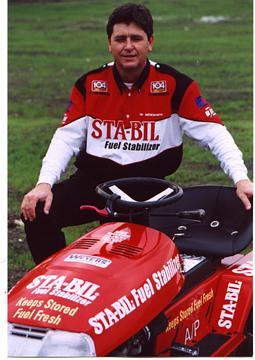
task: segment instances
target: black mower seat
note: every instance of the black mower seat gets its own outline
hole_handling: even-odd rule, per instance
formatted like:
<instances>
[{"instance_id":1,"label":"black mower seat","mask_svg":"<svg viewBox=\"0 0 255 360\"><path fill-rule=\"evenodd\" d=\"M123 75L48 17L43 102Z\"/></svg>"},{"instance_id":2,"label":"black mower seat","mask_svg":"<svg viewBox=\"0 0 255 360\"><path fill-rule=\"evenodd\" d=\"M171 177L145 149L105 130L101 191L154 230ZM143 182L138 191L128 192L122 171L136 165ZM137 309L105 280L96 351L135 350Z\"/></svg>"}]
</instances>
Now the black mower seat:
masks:
<instances>
[{"instance_id":1,"label":"black mower seat","mask_svg":"<svg viewBox=\"0 0 255 360\"><path fill-rule=\"evenodd\" d=\"M221 257L230 256L240 252L244 249L251 243L253 230L252 221L252 210L249 211L245 210L241 202L236 195L236 189L232 187L218 186L210 185L212 186L198 186L185 188L183 196L179 201L174 204L152 210L150 217L150 226L159 230L165 233L172 238L179 249L181 253L200 255L208 257ZM178 211L199 209L203 208L207 214L202 221L197 221L164 215L160 216L154 216L160 214L172 213Z\"/></svg>"}]
</instances>

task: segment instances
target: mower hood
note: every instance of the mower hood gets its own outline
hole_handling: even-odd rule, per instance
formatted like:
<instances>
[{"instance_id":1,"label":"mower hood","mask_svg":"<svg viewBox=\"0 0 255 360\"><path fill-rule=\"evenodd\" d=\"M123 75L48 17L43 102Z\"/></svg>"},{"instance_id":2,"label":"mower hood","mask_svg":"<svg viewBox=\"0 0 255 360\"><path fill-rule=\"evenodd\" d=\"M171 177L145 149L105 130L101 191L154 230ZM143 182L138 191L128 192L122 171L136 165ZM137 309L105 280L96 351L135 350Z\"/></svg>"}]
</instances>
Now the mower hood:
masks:
<instances>
[{"instance_id":1,"label":"mower hood","mask_svg":"<svg viewBox=\"0 0 255 360\"><path fill-rule=\"evenodd\" d=\"M39 328L45 328L78 333L85 333L93 339L97 355L104 355L108 353L142 328L161 312L178 293L182 287L184 280L181 270L181 259L178 251L171 239L161 232L141 225L117 222L119 223L107 223L99 226L40 264L27 274L9 293L9 322Z\"/></svg>"}]
</instances>

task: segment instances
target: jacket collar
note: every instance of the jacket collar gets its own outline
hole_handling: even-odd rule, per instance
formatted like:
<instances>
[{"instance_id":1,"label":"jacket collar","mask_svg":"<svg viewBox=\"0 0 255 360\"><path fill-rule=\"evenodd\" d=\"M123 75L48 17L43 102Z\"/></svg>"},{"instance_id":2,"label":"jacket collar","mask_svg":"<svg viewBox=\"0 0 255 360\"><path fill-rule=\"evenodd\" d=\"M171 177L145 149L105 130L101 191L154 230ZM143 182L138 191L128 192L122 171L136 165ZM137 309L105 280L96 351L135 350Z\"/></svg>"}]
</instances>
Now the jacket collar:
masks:
<instances>
[{"instance_id":1,"label":"jacket collar","mask_svg":"<svg viewBox=\"0 0 255 360\"><path fill-rule=\"evenodd\" d=\"M140 76L134 84L133 86L140 92L142 86L145 81L148 77L150 69L150 63L148 59L147 60L146 64ZM114 62L113 71L113 75L118 86L121 92L126 91L127 89L127 88L123 82L118 71L115 63Z\"/></svg>"}]
</instances>

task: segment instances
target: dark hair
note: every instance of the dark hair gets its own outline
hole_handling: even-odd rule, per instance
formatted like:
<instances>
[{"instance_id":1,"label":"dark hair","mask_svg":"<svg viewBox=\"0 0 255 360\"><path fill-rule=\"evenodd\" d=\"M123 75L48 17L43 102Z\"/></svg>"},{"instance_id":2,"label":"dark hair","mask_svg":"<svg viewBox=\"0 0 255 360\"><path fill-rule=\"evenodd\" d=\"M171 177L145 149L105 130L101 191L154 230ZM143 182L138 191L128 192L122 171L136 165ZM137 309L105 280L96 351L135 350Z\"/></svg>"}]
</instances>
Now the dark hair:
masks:
<instances>
[{"instance_id":1,"label":"dark hair","mask_svg":"<svg viewBox=\"0 0 255 360\"><path fill-rule=\"evenodd\" d=\"M131 24L129 23L133 22L137 25L142 28L147 35L148 39L152 36L153 32L153 21L152 16L149 9L142 5L131 3L127 3L115 9L109 17L108 22L106 28L108 38L110 38L112 34L114 25L120 23Z\"/></svg>"}]
</instances>

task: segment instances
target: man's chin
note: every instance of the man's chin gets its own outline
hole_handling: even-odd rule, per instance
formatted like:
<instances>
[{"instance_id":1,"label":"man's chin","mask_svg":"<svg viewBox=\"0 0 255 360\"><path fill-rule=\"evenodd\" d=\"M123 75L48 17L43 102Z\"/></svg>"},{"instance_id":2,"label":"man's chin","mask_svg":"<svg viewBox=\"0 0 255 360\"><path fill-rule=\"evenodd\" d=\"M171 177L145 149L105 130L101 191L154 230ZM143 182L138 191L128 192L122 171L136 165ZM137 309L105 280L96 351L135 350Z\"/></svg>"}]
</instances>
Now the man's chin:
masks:
<instances>
[{"instance_id":1,"label":"man's chin","mask_svg":"<svg viewBox=\"0 0 255 360\"><path fill-rule=\"evenodd\" d=\"M124 62L126 61L120 61L122 62L117 62L117 68L122 76L126 77L135 76L135 78L141 73L145 65L146 64L142 64L138 61L130 61ZM126 81L129 82L131 81Z\"/></svg>"},{"instance_id":2,"label":"man's chin","mask_svg":"<svg viewBox=\"0 0 255 360\"><path fill-rule=\"evenodd\" d=\"M137 61L126 61L124 62L123 62L120 64L122 68L126 70L131 69L129 70L133 69L136 69L139 65Z\"/></svg>"}]
</instances>

